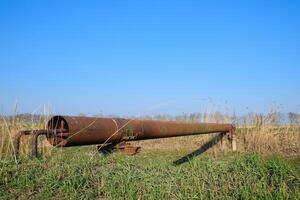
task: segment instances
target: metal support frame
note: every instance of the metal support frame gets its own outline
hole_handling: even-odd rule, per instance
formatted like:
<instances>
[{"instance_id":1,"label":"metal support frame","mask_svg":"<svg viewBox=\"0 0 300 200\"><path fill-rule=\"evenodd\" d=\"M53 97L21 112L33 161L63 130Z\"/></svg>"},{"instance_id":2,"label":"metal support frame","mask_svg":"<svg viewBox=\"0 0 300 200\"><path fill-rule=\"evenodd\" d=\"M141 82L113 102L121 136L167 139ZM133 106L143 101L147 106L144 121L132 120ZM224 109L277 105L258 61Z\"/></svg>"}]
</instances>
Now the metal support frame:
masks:
<instances>
[{"instance_id":1,"label":"metal support frame","mask_svg":"<svg viewBox=\"0 0 300 200\"><path fill-rule=\"evenodd\" d=\"M40 130L35 132L34 132L32 136L32 157L37 157L38 155L38 137L41 135L45 135L47 134L47 130Z\"/></svg>"},{"instance_id":2,"label":"metal support frame","mask_svg":"<svg viewBox=\"0 0 300 200\"><path fill-rule=\"evenodd\" d=\"M136 146L132 146L129 142L123 141L119 143L111 143L104 145L96 145L98 152L104 155L108 155L114 152L120 152L127 155L135 155L135 154L140 152L141 148L142 147Z\"/></svg>"},{"instance_id":3,"label":"metal support frame","mask_svg":"<svg viewBox=\"0 0 300 200\"><path fill-rule=\"evenodd\" d=\"M31 131L22 131L18 132L15 138L14 143L14 154L15 158L17 158L19 157L19 153L21 138L26 135L32 135L32 155L33 157L37 157L38 155L38 137L41 135L46 135L48 132L48 130L35 130Z\"/></svg>"}]
</instances>

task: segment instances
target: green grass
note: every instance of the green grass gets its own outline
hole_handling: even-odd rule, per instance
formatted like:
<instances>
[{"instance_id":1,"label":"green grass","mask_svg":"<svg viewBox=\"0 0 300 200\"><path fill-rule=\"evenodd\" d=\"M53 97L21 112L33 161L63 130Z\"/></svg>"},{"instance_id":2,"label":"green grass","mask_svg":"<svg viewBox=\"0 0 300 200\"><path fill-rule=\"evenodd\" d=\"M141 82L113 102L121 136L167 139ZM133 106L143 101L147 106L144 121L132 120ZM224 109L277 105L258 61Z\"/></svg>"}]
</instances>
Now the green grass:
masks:
<instances>
[{"instance_id":1,"label":"green grass","mask_svg":"<svg viewBox=\"0 0 300 200\"><path fill-rule=\"evenodd\" d=\"M0 185L0 199L12 199L16 198L25 199L300 199L300 183L299 158L289 159L276 156L266 157L255 154L218 154L217 158L209 154L205 154L179 166L175 166L171 163L188 152L179 153L158 151L150 152L143 152L134 156L124 156L120 154L115 154L105 157L98 154L92 156L95 151L92 147L66 148L61 154L59 148L53 152L51 157L44 157L37 159L21 159L18 165L11 159L1 160Z\"/></svg>"}]
</instances>

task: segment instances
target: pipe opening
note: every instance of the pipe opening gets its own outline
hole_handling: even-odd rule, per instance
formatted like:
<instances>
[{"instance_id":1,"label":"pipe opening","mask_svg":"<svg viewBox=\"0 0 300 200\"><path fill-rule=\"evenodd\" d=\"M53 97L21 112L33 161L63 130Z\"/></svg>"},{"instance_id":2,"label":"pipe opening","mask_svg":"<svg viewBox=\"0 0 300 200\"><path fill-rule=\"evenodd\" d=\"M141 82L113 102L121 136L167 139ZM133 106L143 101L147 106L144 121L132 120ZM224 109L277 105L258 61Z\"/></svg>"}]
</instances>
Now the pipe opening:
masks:
<instances>
[{"instance_id":1,"label":"pipe opening","mask_svg":"<svg viewBox=\"0 0 300 200\"><path fill-rule=\"evenodd\" d=\"M49 120L47 125L48 131L47 138L49 142L53 145L58 146L62 145L63 146L67 141L66 139L68 138L69 130L69 126L66 120L66 119L61 116L54 116Z\"/></svg>"}]
</instances>

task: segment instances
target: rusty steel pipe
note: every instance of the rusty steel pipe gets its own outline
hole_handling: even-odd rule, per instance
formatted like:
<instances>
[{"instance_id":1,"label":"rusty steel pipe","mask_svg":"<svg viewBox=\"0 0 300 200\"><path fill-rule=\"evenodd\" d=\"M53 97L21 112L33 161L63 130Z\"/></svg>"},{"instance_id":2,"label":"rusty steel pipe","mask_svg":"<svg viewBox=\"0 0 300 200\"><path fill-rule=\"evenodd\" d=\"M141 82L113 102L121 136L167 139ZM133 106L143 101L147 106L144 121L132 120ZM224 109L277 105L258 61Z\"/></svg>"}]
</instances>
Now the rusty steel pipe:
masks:
<instances>
[{"instance_id":1,"label":"rusty steel pipe","mask_svg":"<svg viewBox=\"0 0 300 200\"><path fill-rule=\"evenodd\" d=\"M201 123L190 123L170 121L142 120L133 119L111 118L82 117L60 116L53 116L48 123L48 131L47 138L50 143L54 146L64 147L69 146L86 145L108 143L118 143L122 141L143 140L149 139L173 137L212 133L230 133L235 127L231 124Z\"/></svg>"},{"instance_id":2,"label":"rusty steel pipe","mask_svg":"<svg viewBox=\"0 0 300 200\"><path fill-rule=\"evenodd\" d=\"M114 118L81 117L63 116L53 116L48 122L46 130L19 131L14 142L14 153L16 158L18 157L21 137L25 135L32 135L32 156L37 158L38 152L38 137L41 135L45 135L50 144L56 147L63 147L84 145L101 144L100 151L110 151L115 148L129 154L134 154L138 152L140 147L132 147L128 145L127 141L141 140L172 137L192 135L212 133L230 133L232 142L232 148L235 152L236 148L235 137L234 133L235 127L231 124L203 123L191 123L171 121L145 120ZM101 147L106 148L101 150Z\"/></svg>"}]
</instances>

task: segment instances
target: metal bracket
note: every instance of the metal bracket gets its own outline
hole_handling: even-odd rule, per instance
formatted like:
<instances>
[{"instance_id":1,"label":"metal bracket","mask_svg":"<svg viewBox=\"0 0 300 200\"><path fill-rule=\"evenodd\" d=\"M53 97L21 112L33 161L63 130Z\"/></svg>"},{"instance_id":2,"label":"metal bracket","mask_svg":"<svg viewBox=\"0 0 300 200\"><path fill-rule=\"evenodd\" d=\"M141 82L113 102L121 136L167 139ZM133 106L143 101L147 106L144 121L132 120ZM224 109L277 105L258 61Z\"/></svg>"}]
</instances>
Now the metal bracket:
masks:
<instances>
[{"instance_id":1,"label":"metal bracket","mask_svg":"<svg viewBox=\"0 0 300 200\"><path fill-rule=\"evenodd\" d=\"M122 133L122 139L125 140L133 140L137 138L137 135L134 135L134 132L132 127L127 127L129 128L124 129Z\"/></svg>"},{"instance_id":2,"label":"metal bracket","mask_svg":"<svg viewBox=\"0 0 300 200\"><path fill-rule=\"evenodd\" d=\"M130 143L124 141L118 144L116 143L110 143L103 146L104 145L97 145L97 150L104 155L108 155L114 152L120 152L124 154L131 155L133 155L140 152L141 148L142 147L136 146L131 146Z\"/></svg>"},{"instance_id":3,"label":"metal bracket","mask_svg":"<svg viewBox=\"0 0 300 200\"><path fill-rule=\"evenodd\" d=\"M44 130L35 130L31 131L25 130L27 131L22 131L18 132L14 141L14 154L15 158L18 158L19 154L20 144L21 138L26 135L32 135L32 157L37 157L38 155L38 137L41 135L45 135L50 131Z\"/></svg>"}]
</instances>

